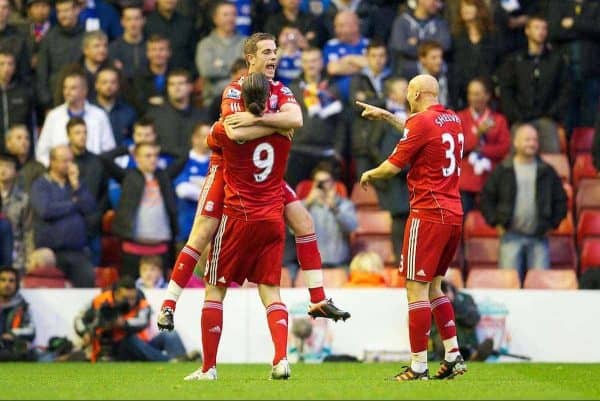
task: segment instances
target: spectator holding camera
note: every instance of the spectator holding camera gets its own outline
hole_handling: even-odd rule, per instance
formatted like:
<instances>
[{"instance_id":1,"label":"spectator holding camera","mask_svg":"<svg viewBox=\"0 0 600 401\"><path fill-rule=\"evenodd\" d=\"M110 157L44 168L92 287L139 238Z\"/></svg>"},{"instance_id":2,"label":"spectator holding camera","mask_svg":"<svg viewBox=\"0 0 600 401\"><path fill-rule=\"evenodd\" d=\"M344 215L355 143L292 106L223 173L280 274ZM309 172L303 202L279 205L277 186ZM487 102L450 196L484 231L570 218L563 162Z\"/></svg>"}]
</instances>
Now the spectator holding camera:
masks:
<instances>
[{"instance_id":1,"label":"spectator holding camera","mask_svg":"<svg viewBox=\"0 0 600 401\"><path fill-rule=\"evenodd\" d=\"M35 360L35 353L32 347L32 343L35 336L35 327L29 311L29 305L19 292L19 273L15 268L6 266L0 268L0 362L7 361L30 361Z\"/></svg>"},{"instance_id":2,"label":"spectator holding camera","mask_svg":"<svg viewBox=\"0 0 600 401\"><path fill-rule=\"evenodd\" d=\"M318 245L321 255L323 268L344 266L348 264L351 256L349 238L349 234L356 229L358 223L354 205L350 200L340 197L336 190L336 184L332 169L328 163L324 162L317 165L312 174L313 186L307 197L303 201L314 221Z\"/></svg>"},{"instance_id":3,"label":"spectator holding camera","mask_svg":"<svg viewBox=\"0 0 600 401\"><path fill-rule=\"evenodd\" d=\"M130 276L123 276L112 289L103 292L94 298L90 306L83 311L75 320L75 329L78 335L82 337L84 346L91 346L91 353L90 358L92 362L117 360L122 361L162 361L179 360L186 357L186 352L183 344L177 332L163 332L152 338L149 328L150 326L151 308L142 291L137 289L135 282Z\"/></svg>"}]
</instances>

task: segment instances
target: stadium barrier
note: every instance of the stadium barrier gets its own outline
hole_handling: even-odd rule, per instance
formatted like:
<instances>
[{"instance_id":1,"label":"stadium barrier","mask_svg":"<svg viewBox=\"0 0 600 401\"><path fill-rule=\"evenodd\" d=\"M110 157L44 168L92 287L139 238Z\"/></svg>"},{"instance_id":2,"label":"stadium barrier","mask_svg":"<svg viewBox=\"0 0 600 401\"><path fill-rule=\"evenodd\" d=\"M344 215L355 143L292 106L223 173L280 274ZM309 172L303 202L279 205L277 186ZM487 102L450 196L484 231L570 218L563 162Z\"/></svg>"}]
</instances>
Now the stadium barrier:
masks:
<instances>
[{"instance_id":1,"label":"stadium barrier","mask_svg":"<svg viewBox=\"0 0 600 401\"><path fill-rule=\"evenodd\" d=\"M600 319L595 318L594 305L600 305L600 291L500 290L467 290L473 295L483 314L477 332L484 337L492 337L500 354L523 355L540 362L600 362L600 348L595 346L600 330ZM339 305L353 314L347 322L323 322L319 325L332 340L331 347L334 354L354 355L359 359L376 359L372 355L390 356L407 357L409 348L406 293L404 289L332 289L327 292ZM224 304L224 324L218 360L224 363L269 363L273 352L264 310L255 288L230 289ZM25 289L21 292L30 303L37 332L35 343L44 346L51 336L66 336L77 340L73 327L73 317L89 303L99 290L89 289ZM204 290L188 289L183 294L177 306L175 325L188 350L201 349L200 336L200 315ZM305 289L282 289L282 297L290 310L290 324L297 318L305 318L308 294ZM165 290L147 290L146 295L155 313L159 308ZM508 356L500 356L497 361L518 361L519 359Z\"/></svg>"}]
</instances>

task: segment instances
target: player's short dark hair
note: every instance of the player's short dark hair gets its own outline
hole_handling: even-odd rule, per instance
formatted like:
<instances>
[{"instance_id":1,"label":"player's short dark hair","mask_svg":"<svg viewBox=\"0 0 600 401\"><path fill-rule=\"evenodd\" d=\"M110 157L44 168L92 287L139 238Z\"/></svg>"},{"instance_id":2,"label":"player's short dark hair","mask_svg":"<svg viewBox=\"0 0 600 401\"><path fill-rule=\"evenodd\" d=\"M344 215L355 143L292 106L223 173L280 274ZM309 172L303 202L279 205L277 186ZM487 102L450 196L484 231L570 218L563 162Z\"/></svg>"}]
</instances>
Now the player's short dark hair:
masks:
<instances>
[{"instance_id":1,"label":"player's short dark hair","mask_svg":"<svg viewBox=\"0 0 600 401\"><path fill-rule=\"evenodd\" d=\"M245 39L243 48L244 56L251 55L255 55L258 50L257 46L258 42L265 40L271 40L276 41L275 36L269 33L263 32L256 32L246 39Z\"/></svg>"},{"instance_id":2,"label":"player's short dark hair","mask_svg":"<svg viewBox=\"0 0 600 401\"><path fill-rule=\"evenodd\" d=\"M18 159L13 154L6 152L0 152L0 161L14 163L12 164L16 167L18 164Z\"/></svg>"},{"instance_id":3,"label":"player's short dark hair","mask_svg":"<svg viewBox=\"0 0 600 401\"><path fill-rule=\"evenodd\" d=\"M167 83L171 77L184 77L187 83L192 83L192 77L189 71L183 68L176 68L169 72L167 76Z\"/></svg>"},{"instance_id":4,"label":"player's short dark hair","mask_svg":"<svg viewBox=\"0 0 600 401\"><path fill-rule=\"evenodd\" d=\"M244 80L242 84L242 98L247 109L247 110L256 115L261 115L264 110L270 91L270 84L268 78L262 73L256 72L248 75Z\"/></svg>"},{"instance_id":5,"label":"player's short dark hair","mask_svg":"<svg viewBox=\"0 0 600 401\"><path fill-rule=\"evenodd\" d=\"M441 44L439 42L432 40L423 40L418 46L418 56L419 58L426 57L430 51L435 50L441 50L443 53L443 48Z\"/></svg>"},{"instance_id":6,"label":"player's short dark hair","mask_svg":"<svg viewBox=\"0 0 600 401\"><path fill-rule=\"evenodd\" d=\"M85 120L81 117L74 116L76 117L71 117L67 123L66 128L67 134L69 134L72 128L79 125L82 125L87 127Z\"/></svg>"}]
</instances>

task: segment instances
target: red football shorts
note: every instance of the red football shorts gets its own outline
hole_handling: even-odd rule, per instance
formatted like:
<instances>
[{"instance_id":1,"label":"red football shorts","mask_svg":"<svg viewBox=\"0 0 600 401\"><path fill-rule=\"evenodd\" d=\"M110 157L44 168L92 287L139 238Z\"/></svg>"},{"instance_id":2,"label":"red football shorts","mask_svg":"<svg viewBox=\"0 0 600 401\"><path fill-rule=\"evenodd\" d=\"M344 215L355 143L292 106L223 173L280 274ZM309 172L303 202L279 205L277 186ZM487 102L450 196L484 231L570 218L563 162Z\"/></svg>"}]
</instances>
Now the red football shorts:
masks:
<instances>
[{"instance_id":1,"label":"red football shorts","mask_svg":"<svg viewBox=\"0 0 600 401\"><path fill-rule=\"evenodd\" d=\"M232 282L242 285L246 279L252 283L280 286L281 270L285 240L284 223L283 219L277 220L246 221L235 219L223 214L217 233L213 239L205 271L205 279L207 283L216 286L227 287Z\"/></svg>"},{"instance_id":2,"label":"red football shorts","mask_svg":"<svg viewBox=\"0 0 600 401\"><path fill-rule=\"evenodd\" d=\"M223 208L223 204L225 195L224 190L225 184L223 174L223 169L219 166L211 166L210 170L203 184L198 202L197 210L204 216L212 217L218 220L221 219Z\"/></svg>"},{"instance_id":3,"label":"red football shorts","mask_svg":"<svg viewBox=\"0 0 600 401\"><path fill-rule=\"evenodd\" d=\"M401 260L399 268L400 273L408 279L423 282L431 282L434 277L444 275L453 259L461 238L462 226L437 223L420 219L410 215L406 224Z\"/></svg>"},{"instance_id":4,"label":"red football shorts","mask_svg":"<svg viewBox=\"0 0 600 401\"><path fill-rule=\"evenodd\" d=\"M282 188L284 195L284 206L288 205L288 204L296 201L300 201L296 193L286 181L282 181Z\"/></svg>"}]
</instances>

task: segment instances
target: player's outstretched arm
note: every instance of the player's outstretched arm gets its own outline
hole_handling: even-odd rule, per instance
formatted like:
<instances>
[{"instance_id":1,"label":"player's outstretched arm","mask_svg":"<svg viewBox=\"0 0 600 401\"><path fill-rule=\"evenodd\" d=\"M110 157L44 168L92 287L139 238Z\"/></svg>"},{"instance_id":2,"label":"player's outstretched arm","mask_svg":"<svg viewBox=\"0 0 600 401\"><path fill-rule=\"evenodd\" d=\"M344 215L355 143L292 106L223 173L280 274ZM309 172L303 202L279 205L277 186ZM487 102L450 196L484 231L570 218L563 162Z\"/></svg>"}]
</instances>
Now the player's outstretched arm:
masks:
<instances>
[{"instance_id":1,"label":"player's outstretched arm","mask_svg":"<svg viewBox=\"0 0 600 401\"><path fill-rule=\"evenodd\" d=\"M354 101L357 105L364 108L363 113L362 111L361 116L367 119L374 120L383 120L389 123L401 133L404 129L405 125L404 122L389 111L366 103L359 101Z\"/></svg>"},{"instance_id":2,"label":"player's outstretched arm","mask_svg":"<svg viewBox=\"0 0 600 401\"><path fill-rule=\"evenodd\" d=\"M275 113L266 113L261 116L255 116L254 114L247 112L239 112L229 115L225 118L225 122L233 128L245 127L258 125L268 127L272 129L294 129L302 127L303 123L302 111L299 105L292 103L286 103L281 108L279 112Z\"/></svg>"},{"instance_id":3,"label":"player's outstretched arm","mask_svg":"<svg viewBox=\"0 0 600 401\"><path fill-rule=\"evenodd\" d=\"M369 170L365 172L361 175L360 184L363 189L366 190L366 187L370 184L375 180L389 179L399 173L401 169L390 162L386 160L377 167L373 169Z\"/></svg>"}]
</instances>

